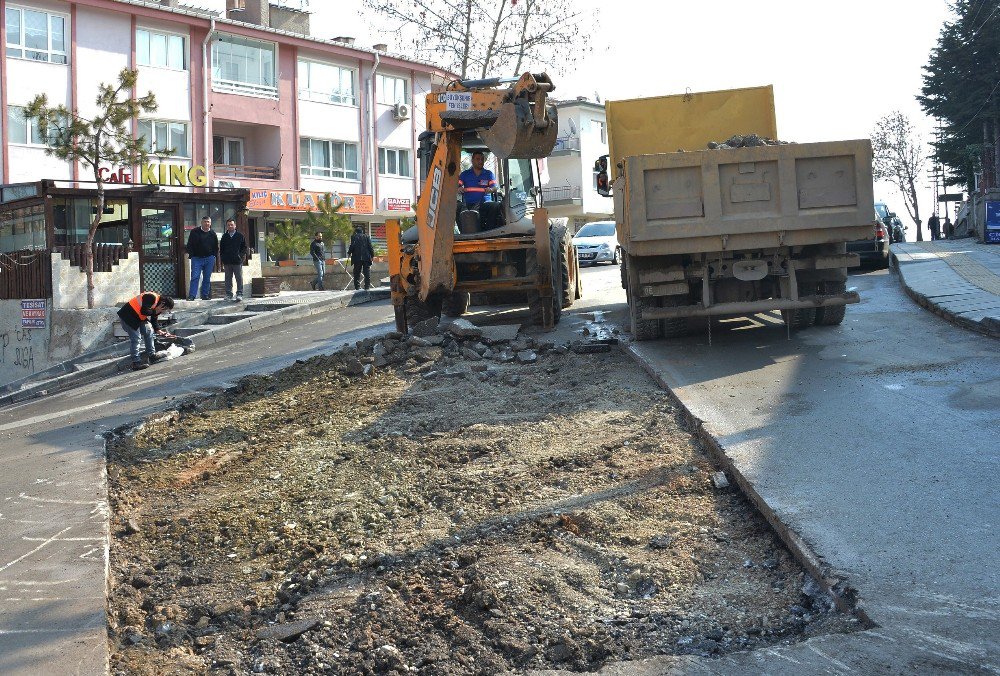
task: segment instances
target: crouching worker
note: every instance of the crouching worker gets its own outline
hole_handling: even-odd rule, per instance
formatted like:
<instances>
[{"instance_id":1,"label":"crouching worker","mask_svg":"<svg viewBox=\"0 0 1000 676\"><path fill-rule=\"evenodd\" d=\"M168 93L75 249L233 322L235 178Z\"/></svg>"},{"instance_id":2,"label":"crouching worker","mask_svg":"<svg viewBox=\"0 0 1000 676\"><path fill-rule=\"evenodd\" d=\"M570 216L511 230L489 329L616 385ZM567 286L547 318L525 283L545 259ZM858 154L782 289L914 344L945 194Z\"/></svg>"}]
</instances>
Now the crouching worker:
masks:
<instances>
[{"instance_id":1,"label":"crouching worker","mask_svg":"<svg viewBox=\"0 0 1000 676\"><path fill-rule=\"evenodd\" d=\"M155 355L154 334L170 337L168 333L160 328L157 322L159 314L170 311L174 306L173 298L150 292L143 292L122 306L118 313L123 327L129 336L133 370L147 369L149 364L160 360ZM142 358L140 351L140 337L144 345L146 359Z\"/></svg>"}]
</instances>

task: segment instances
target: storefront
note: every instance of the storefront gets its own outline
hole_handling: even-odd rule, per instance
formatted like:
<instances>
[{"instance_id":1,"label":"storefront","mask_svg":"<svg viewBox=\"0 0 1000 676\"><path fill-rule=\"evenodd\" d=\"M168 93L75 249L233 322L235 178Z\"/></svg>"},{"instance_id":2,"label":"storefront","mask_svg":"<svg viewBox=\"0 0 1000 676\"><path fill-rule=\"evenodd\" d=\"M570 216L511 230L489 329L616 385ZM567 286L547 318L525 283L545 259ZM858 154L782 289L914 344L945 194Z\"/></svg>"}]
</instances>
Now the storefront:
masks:
<instances>
[{"instance_id":1,"label":"storefront","mask_svg":"<svg viewBox=\"0 0 1000 676\"><path fill-rule=\"evenodd\" d=\"M207 215L218 233L224 232L225 219L234 218L240 231L247 235L246 205L249 191L208 189L197 193L166 190L156 185L107 187L102 219L95 236L95 272L115 272L116 276L127 277L106 285L110 295L101 305L117 302L122 288L150 290L177 297L184 297L187 270L184 246L187 234ZM83 250L96 209L96 189L89 187L60 187L56 182L44 180L39 182L0 187L0 252L51 252L83 271ZM57 280L57 266L53 258L51 295L70 297L60 286L71 283L72 276ZM131 260L135 267L122 264Z\"/></svg>"}]
</instances>

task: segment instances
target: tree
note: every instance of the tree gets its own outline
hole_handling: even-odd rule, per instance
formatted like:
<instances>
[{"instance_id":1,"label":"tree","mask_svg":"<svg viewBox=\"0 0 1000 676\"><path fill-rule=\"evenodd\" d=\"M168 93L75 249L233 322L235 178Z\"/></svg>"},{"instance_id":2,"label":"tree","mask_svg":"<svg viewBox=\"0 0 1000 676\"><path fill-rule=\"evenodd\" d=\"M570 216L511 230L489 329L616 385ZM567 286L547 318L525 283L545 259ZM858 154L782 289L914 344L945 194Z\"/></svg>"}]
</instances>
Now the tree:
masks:
<instances>
[{"instance_id":1,"label":"tree","mask_svg":"<svg viewBox=\"0 0 1000 676\"><path fill-rule=\"evenodd\" d=\"M571 0L495 0L485 3L468 0L365 0L364 6L397 25L392 32L403 42L411 39L413 50L418 56L434 61L459 74L462 79L487 77L502 74L517 76L530 67L541 64L546 71L558 71L575 63L577 56L587 50L590 40L581 25L584 14L576 8Z\"/></svg>"},{"instance_id":2,"label":"tree","mask_svg":"<svg viewBox=\"0 0 1000 676\"><path fill-rule=\"evenodd\" d=\"M333 204L333 195L327 195L318 200L316 209L308 212L302 223L304 227L311 235L318 231L323 232L325 238L329 241L340 241L345 242L349 241L352 235L353 229L349 216L341 213L342 204Z\"/></svg>"},{"instance_id":3,"label":"tree","mask_svg":"<svg viewBox=\"0 0 1000 676\"><path fill-rule=\"evenodd\" d=\"M145 164L151 155L162 157L171 155L172 149L149 152L145 137L132 138L132 125L141 113L154 112L158 107L152 91L137 99L133 96L138 76L137 71L125 69L120 72L116 84L100 84L96 100L97 114L91 118L85 118L64 105L50 106L45 94L38 95L27 106L24 114L27 119L36 119L42 136L48 139L48 145L45 152L60 159L82 164L92 172L97 188L97 201L94 217L88 229L84 257L87 286L87 308L94 308L94 288L93 265L94 241L104 213L105 201L105 185L100 169L108 165L130 167Z\"/></svg>"},{"instance_id":4,"label":"tree","mask_svg":"<svg viewBox=\"0 0 1000 676\"><path fill-rule=\"evenodd\" d=\"M904 204L917 229L917 241L923 240L916 186L926 160L923 150L922 140L907 117L899 111L895 111L878 120L871 136L873 148L873 172L875 180L885 180L896 186L903 198Z\"/></svg>"},{"instance_id":5,"label":"tree","mask_svg":"<svg viewBox=\"0 0 1000 676\"><path fill-rule=\"evenodd\" d=\"M1000 4L995 0L954 0L950 6L956 19L945 24L924 68L923 85L917 100L926 112L941 121L941 135L934 144L934 161L951 169L950 174L959 177L971 193L974 183L974 174L982 169L983 159L1000 169ZM993 153L992 159L983 155L987 150Z\"/></svg>"},{"instance_id":6,"label":"tree","mask_svg":"<svg viewBox=\"0 0 1000 676\"><path fill-rule=\"evenodd\" d=\"M295 255L303 254L309 250L312 237L303 223L297 223L287 220L277 224L273 233L267 236L266 241L267 252L277 259L292 259Z\"/></svg>"}]
</instances>

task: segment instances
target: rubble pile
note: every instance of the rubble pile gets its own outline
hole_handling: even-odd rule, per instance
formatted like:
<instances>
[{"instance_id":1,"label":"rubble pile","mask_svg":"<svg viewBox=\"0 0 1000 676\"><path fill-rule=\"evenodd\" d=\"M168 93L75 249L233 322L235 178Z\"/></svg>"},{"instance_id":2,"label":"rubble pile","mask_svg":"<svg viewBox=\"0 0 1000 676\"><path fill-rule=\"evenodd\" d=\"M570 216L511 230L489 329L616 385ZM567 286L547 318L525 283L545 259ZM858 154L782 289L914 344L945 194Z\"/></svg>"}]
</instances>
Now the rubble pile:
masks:
<instances>
[{"instance_id":1,"label":"rubble pile","mask_svg":"<svg viewBox=\"0 0 1000 676\"><path fill-rule=\"evenodd\" d=\"M185 401L108 444L111 521L109 624L113 674L206 673L350 673L491 674L543 669L596 670L609 662L667 654L714 656L855 628L850 618L837 615L761 518L710 461L664 393L605 337L560 344L518 334L518 326L477 326L465 321L426 321L406 335L393 331L302 361L271 375L254 375L219 393Z\"/></svg>"},{"instance_id":2,"label":"rubble pile","mask_svg":"<svg viewBox=\"0 0 1000 676\"><path fill-rule=\"evenodd\" d=\"M765 146L788 145L790 142L771 139L753 133L744 135L735 135L723 142L718 142L712 141L707 144L707 149L726 149L747 148Z\"/></svg>"}]
</instances>

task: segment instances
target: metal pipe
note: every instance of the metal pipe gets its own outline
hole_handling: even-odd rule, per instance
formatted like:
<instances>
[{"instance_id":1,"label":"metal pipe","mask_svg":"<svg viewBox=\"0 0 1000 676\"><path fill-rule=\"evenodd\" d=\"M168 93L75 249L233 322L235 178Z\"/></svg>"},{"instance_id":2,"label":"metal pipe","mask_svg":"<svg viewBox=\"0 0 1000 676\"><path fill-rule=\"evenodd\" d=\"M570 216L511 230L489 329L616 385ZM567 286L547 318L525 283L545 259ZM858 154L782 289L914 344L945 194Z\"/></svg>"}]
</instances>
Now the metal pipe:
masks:
<instances>
[{"instance_id":1,"label":"metal pipe","mask_svg":"<svg viewBox=\"0 0 1000 676\"><path fill-rule=\"evenodd\" d=\"M797 300L779 298L748 302L721 303L707 307L700 305L655 308L642 311L642 319L668 319L682 317L725 315L735 315L739 316L774 310L786 310L803 309L859 303L861 299L856 291L826 296L804 296Z\"/></svg>"},{"instance_id":2,"label":"metal pipe","mask_svg":"<svg viewBox=\"0 0 1000 676\"><path fill-rule=\"evenodd\" d=\"M377 158L376 134L374 129L375 121L375 89L374 85L376 73L380 64L380 56L376 50L374 64L368 78L367 91L368 102L367 121L365 133L368 139L368 165L367 170L368 188L377 202L377 187L375 183L377 176L375 169Z\"/></svg>"},{"instance_id":3,"label":"metal pipe","mask_svg":"<svg viewBox=\"0 0 1000 676\"><path fill-rule=\"evenodd\" d=\"M492 78L467 80L458 81L460 85L468 89L488 87L496 87L502 84L508 84L517 82L520 78L505 78L496 77Z\"/></svg>"},{"instance_id":4,"label":"metal pipe","mask_svg":"<svg viewBox=\"0 0 1000 676\"><path fill-rule=\"evenodd\" d=\"M202 43L203 95L203 144L205 151L206 185L212 185L212 178L213 180L210 158L211 139L209 137L209 74L211 69L211 65L208 60L208 45L215 31L215 19L213 16L210 21L210 28L205 38Z\"/></svg>"}]
</instances>

